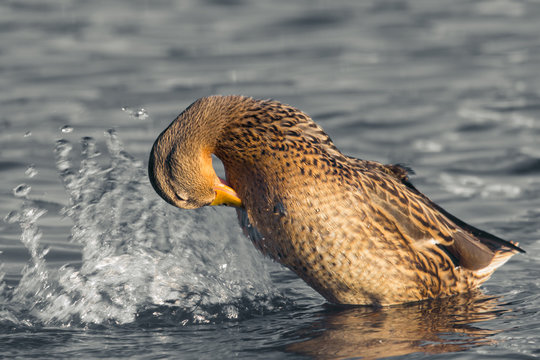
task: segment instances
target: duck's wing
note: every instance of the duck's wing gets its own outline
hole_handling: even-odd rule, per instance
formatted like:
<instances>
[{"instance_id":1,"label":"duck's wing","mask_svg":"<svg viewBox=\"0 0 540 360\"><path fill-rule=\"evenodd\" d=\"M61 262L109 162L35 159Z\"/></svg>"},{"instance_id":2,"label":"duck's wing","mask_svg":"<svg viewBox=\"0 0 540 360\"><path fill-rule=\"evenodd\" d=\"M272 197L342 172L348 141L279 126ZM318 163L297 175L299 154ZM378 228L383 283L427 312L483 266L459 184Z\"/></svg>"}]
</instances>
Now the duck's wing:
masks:
<instances>
[{"instance_id":1,"label":"duck's wing","mask_svg":"<svg viewBox=\"0 0 540 360\"><path fill-rule=\"evenodd\" d=\"M524 251L516 245L470 225L452 215L418 191L409 181L407 168L397 165L382 165L378 163L352 159L351 163L355 165L362 179L360 182L369 201L370 205L383 214L385 218L399 229L405 239L414 245L436 246L445 251L457 266L461 266L470 270L478 270L488 267L492 267L502 259L508 258L515 253Z\"/></svg>"}]
</instances>

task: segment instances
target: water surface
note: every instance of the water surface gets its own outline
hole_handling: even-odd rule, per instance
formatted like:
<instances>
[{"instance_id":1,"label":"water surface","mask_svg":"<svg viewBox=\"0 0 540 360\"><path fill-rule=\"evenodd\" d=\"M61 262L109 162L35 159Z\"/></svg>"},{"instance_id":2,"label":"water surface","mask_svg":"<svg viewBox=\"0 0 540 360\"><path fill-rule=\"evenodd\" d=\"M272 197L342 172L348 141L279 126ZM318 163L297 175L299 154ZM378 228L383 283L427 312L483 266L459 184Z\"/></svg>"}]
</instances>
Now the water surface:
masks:
<instances>
[{"instance_id":1,"label":"water surface","mask_svg":"<svg viewBox=\"0 0 540 360\"><path fill-rule=\"evenodd\" d=\"M533 1L498 0L445 2L421 1L265 1L135 1L23 0L0 3L0 215L6 221L0 222L0 350L3 356L33 357L228 358L453 358L532 358L540 356L539 222L540 218L540 5ZM198 97L212 94L240 94L280 100L306 111L324 128L343 152L361 158L404 163L416 170L412 181L422 191L458 217L508 240L519 241L528 254L515 256L490 279L479 292L460 297L380 309L332 307L289 271L262 257L242 235L233 209L217 208L183 211L168 206L153 192L146 176L147 155L155 138L178 113Z\"/></svg>"}]
</instances>

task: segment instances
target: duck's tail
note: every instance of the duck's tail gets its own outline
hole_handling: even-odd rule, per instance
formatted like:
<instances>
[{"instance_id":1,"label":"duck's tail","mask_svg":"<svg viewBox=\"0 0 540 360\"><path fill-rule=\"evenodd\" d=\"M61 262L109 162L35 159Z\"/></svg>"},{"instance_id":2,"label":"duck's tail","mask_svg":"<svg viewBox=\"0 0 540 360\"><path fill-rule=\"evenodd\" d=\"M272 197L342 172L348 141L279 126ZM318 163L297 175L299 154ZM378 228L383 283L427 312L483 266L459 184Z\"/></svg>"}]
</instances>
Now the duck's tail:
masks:
<instances>
[{"instance_id":1,"label":"duck's tail","mask_svg":"<svg viewBox=\"0 0 540 360\"><path fill-rule=\"evenodd\" d=\"M504 264L514 255L519 252L526 252L519 247L519 243L510 242L516 247L508 248L503 248L496 250L492 260L486 267L476 270L475 273L480 283L481 283L489 279L489 278L495 270Z\"/></svg>"},{"instance_id":2,"label":"duck's tail","mask_svg":"<svg viewBox=\"0 0 540 360\"><path fill-rule=\"evenodd\" d=\"M519 247L519 243L517 242L505 240L485 231L479 229L469 224L454 216L436 204L432 203L439 211L465 232L471 235L483 245L492 255L491 260L488 256L485 260L490 261L484 266L472 270L478 278L479 283L486 281L496 269L505 263L514 255L518 253L525 253L526 251Z\"/></svg>"}]
</instances>

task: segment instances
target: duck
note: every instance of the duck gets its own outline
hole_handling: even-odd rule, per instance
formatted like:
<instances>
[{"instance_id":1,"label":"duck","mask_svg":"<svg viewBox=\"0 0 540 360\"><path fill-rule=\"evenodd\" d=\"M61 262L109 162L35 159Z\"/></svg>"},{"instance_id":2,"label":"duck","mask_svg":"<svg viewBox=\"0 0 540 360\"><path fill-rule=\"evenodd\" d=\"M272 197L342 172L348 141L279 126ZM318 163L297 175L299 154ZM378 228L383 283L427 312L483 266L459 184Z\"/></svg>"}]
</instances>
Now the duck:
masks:
<instances>
[{"instance_id":1,"label":"duck","mask_svg":"<svg viewBox=\"0 0 540 360\"><path fill-rule=\"evenodd\" d=\"M235 207L243 231L260 252L290 269L332 304L384 306L452 296L476 289L514 254L523 252L518 243L507 241L466 223L447 212L414 187L409 178L410 169L398 164L387 164L354 158L341 153L321 127L302 111L280 102L237 95L215 95L198 99L183 111L155 140L148 160L148 175L154 189L168 204L184 209L223 205ZM225 179L219 178L212 164L212 154L221 159L225 172Z\"/></svg>"}]
</instances>

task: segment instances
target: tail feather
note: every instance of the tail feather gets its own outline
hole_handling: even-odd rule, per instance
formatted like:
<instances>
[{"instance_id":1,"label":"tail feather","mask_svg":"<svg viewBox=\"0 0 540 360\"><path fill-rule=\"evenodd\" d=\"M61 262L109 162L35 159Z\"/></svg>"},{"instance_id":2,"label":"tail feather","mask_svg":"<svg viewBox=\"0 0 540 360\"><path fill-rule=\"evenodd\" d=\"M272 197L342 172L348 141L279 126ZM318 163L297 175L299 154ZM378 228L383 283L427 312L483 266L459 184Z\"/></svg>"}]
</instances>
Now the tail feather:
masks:
<instances>
[{"instance_id":1,"label":"tail feather","mask_svg":"<svg viewBox=\"0 0 540 360\"><path fill-rule=\"evenodd\" d=\"M443 208L426 197L411 183L406 175L407 168L395 166L393 167L389 167L393 169L394 173L398 173L400 168L405 174L401 176L402 183L415 193L423 197L428 203L432 207L436 209L456 225L465 231L471 234L483 244L489 247L493 251L504 251L502 252L511 251L525 253L526 251L519 247L519 243L505 240L471 225L451 214Z\"/></svg>"},{"instance_id":2,"label":"tail feather","mask_svg":"<svg viewBox=\"0 0 540 360\"><path fill-rule=\"evenodd\" d=\"M514 255L519 251L512 249L506 249L502 250L496 252L490 264L485 267L474 272L480 282L481 283L489 279L489 278L493 273L496 269L503 265ZM518 247L518 242L514 244Z\"/></svg>"}]
</instances>

